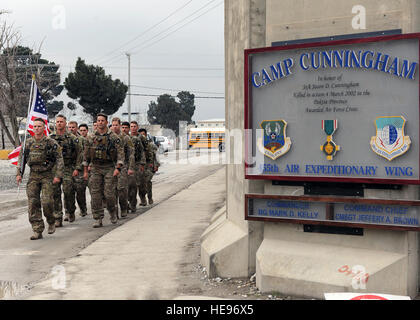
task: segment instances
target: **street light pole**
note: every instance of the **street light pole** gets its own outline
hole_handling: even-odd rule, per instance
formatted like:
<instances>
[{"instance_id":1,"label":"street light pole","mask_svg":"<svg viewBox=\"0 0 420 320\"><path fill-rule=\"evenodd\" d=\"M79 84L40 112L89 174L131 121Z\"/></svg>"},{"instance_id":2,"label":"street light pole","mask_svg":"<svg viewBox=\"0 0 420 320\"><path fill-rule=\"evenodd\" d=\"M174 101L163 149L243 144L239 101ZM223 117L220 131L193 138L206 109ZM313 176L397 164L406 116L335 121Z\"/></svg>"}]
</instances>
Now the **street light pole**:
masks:
<instances>
[{"instance_id":1,"label":"street light pole","mask_svg":"<svg viewBox=\"0 0 420 320\"><path fill-rule=\"evenodd\" d=\"M126 53L126 55L128 59L128 122L131 122L131 55L130 53Z\"/></svg>"}]
</instances>

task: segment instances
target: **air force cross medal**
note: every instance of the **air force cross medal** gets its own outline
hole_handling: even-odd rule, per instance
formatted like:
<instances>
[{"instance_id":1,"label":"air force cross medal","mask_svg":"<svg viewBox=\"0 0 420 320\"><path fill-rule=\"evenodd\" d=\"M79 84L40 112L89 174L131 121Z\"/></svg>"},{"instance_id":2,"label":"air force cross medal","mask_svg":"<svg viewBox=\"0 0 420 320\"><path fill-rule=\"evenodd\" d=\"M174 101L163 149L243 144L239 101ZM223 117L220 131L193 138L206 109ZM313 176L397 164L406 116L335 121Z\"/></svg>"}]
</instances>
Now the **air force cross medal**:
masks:
<instances>
[{"instance_id":1,"label":"air force cross medal","mask_svg":"<svg viewBox=\"0 0 420 320\"><path fill-rule=\"evenodd\" d=\"M328 160L332 161L338 150L339 151L340 150L340 146L335 143L332 139L332 135L334 134L338 127L338 121L336 120L322 120L322 128L327 135L327 142L319 148L326 154L327 161Z\"/></svg>"}]
</instances>

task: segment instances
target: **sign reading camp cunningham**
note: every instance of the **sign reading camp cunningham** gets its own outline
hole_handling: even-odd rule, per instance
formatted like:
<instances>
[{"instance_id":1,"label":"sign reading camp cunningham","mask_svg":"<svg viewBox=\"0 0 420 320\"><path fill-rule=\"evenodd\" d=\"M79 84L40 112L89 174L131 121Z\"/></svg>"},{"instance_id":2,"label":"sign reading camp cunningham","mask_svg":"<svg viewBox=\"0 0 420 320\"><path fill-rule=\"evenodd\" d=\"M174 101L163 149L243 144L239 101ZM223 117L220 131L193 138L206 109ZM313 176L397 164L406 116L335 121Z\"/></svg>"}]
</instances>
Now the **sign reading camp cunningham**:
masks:
<instances>
[{"instance_id":1,"label":"sign reading camp cunningham","mask_svg":"<svg viewBox=\"0 0 420 320\"><path fill-rule=\"evenodd\" d=\"M403 35L296 45L245 50L245 111L246 147L246 178L255 179L408 184L420 184L419 113L419 48L420 34Z\"/></svg>"}]
</instances>

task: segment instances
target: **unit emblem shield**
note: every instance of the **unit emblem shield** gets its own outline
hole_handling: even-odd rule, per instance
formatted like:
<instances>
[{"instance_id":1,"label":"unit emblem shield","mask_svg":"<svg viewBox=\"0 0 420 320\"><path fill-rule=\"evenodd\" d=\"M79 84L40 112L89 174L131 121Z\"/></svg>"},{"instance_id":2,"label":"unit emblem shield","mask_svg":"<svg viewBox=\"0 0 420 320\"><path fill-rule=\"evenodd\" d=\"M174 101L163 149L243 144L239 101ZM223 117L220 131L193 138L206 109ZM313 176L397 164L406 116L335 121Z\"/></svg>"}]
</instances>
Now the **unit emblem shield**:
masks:
<instances>
[{"instance_id":1,"label":"unit emblem shield","mask_svg":"<svg viewBox=\"0 0 420 320\"><path fill-rule=\"evenodd\" d=\"M266 156L274 160L275 160L287 153L290 149L292 143L290 138L286 136L287 122L282 119L280 120L266 120L261 123L261 127L264 133L263 138L259 140L258 146L260 151Z\"/></svg>"},{"instance_id":2,"label":"unit emblem shield","mask_svg":"<svg viewBox=\"0 0 420 320\"><path fill-rule=\"evenodd\" d=\"M384 116L376 118L375 122L376 128L376 136L372 137L370 144L373 151L380 156L390 161L404 154L409 150L411 143L410 137L404 135L404 130L406 119L402 116Z\"/></svg>"}]
</instances>

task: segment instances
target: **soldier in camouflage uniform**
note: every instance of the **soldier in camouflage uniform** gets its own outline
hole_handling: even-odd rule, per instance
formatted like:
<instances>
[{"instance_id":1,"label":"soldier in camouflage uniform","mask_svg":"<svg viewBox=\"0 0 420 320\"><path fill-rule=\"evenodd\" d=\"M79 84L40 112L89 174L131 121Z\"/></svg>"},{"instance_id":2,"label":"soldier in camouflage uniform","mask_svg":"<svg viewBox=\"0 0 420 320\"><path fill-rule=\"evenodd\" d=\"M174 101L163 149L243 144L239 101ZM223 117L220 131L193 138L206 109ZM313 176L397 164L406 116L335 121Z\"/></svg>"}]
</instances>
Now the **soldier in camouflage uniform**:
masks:
<instances>
[{"instance_id":1,"label":"soldier in camouflage uniform","mask_svg":"<svg viewBox=\"0 0 420 320\"><path fill-rule=\"evenodd\" d=\"M149 166L150 169L152 173L148 181L147 188L147 195L149 204L153 204L152 185L152 181L153 177L159 169L160 165L160 163L158 159L158 148L155 143L151 142L148 143L151 144L153 148L153 158L152 162Z\"/></svg>"},{"instance_id":2,"label":"soldier in camouflage uniform","mask_svg":"<svg viewBox=\"0 0 420 320\"><path fill-rule=\"evenodd\" d=\"M74 135L66 130L66 118L62 115L58 115L56 118L56 131L50 137L56 141L61 146L64 163L64 177L62 182L54 186L54 213L56 221L56 227L62 227L63 216L61 196L61 186L64 196L64 200L65 216L64 221L74 222L75 218L76 202L76 186L74 178L82 174L83 147L81 141Z\"/></svg>"},{"instance_id":3,"label":"soldier in camouflage uniform","mask_svg":"<svg viewBox=\"0 0 420 320\"><path fill-rule=\"evenodd\" d=\"M108 129L108 117L104 114L97 114L97 129L94 134L88 137L84 150L84 179L88 180L88 166L91 166L91 176L90 180L91 188L91 204L93 217L96 221L93 227L96 228L102 227L102 222L104 215L103 199L105 198L107 209L111 217L111 223L117 223L117 216L116 195L115 190L117 182L117 178L120 174L124 163L124 151L120 138Z\"/></svg>"},{"instance_id":4,"label":"soldier in camouflage uniform","mask_svg":"<svg viewBox=\"0 0 420 320\"><path fill-rule=\"evenodd\" d=\"M92 128L92 132L89 132L89 130L86 137L84 148L86 145L87 141L89 137L93 137L95 132L96 132L97 128L97 124L96 120L94 120ZM91 166L92 165L88 164L88 179L87 184L89 191L90 195L91 193L90 179L91 175Z\"/></svg>"},{"instance_id":5,"label":"soldier in camouflage uniform","mask_svg":"<svg viewBox=\"0 0 420 320\"><path fill-rule=\"evenodd\" d=\"M120 206L122 218L126 217L128 212L128 176L133 176L134 172L135 161L134 154L134 146L132 141L129 136L121 131L121 120L118 118L113 118L111 130L119 137L123 145L124 150L125 158L124 164L122 168L121 173L118 178L117 188L116 189L118 200Z\"/></svg>"},{"instance_id":6,"label":"soldier in camouflage uniform","mask_svg":"<svg viewBox=\"0 0 420 320\"><path fill-rule=\"evenodd\" d=\"M45 228L44 222L42 216L42 211L48 223L48 233L52 235L55 231L55 224L53 194L53 184L59 183L63 177L64 173L64 166L62 154L60 146L52 139L44 135L45 125L43 119L39 118L34 120L33 128L35 135L26 141L24 152L20 152L16 177L18 185L22 182L23 172L20 171L27 163L30 168L30 174L26 189L28 200L28 208L29 222L31 223L34 234L30 239L35 240L42 239L42 234Z\"/></svg>"},{"instance_id":7,"label":"soldier in camouflage uniform","mask_svg":"<svg viewBox=\"0 0 420 320\"><path fill-rule=\"evenodd\" d=\"M80 211L80 216L83 217L87 215L86 194L87 181L83 180L83 172L79 172L81 173L74 178L74 183L76 194L76 201L79 207ZM84 150L85 138L79 131L79 127L77 121L70 121L68 124L68 130L74 135L78 138L81 144L82 150ZM87 131L87 125L84 125Z\"/></svg>"},{"instance_id":8,"label":"soldier in camouflage uniform","mask_svg":"<svg viewBox=\"0 0 420 320\"><path fill-rule=\"evenodd\" d=\"M139 131L143 142L146 156L146 163L145 170L141 178L141 193L140 197L143 206L147 205L146 200L146 194L147 196L149 205L153 204L152 187L152 180L154 175L158 170L160 164L157 158L157 151L158 149L154 142L147 139L147 129L140 129Z\"/></svg>"},{"instance_id":9,"label":"soldier in camouflage uniform","mask_svg":"<svg viewBox=\"0 0 420 320\"><path fill-rule=\"evenodd\" d=\"M97 122L98 121L94 120L92 130L92 134L94 134L97 129Z\"/></svg>"},{"instance_id":10,"label":"soldier in camouflage uniform","mask_svg":"<svg viewBox=\"0 0 420 320\"><path fill-rule=\"evenodd\" d=\"M86 192L87 182L83 177L83 170L80 174L73 178L74 182L74 187L76 191L76 201L79 206L80 212L80 216L84 218L87 214L86 197ZM76 136L79 140L82 147L82 154L85 144L85 139L83 135L79 133L79 127L77 121L69 121L68 126L69 131ZM87 125L86 126L87 129Z\"/></svg>"},{"instance_id":11,"label":"soldier in camouflage uniform","mask_svg":"<svg viewBox=\"0 0 420 320\"><path fill-rule=\"evenodd\" d=\"M130 123L128 122L122 122L121 128L122 132L129 136L130 136Z\"/></svg>"},{"instance_id":12,"label":"soldier in camouflage uniform","mask_svg":"<svg viewBox=\"0 0 420 320\"><path fill-rule=\"evenodd\" d=\"M140 188L141 176L145 169L146 160L146 156L144 151L144 147L139 134L138 129L138 124L136 121L132 121L130 125L131 139L134 146L135 170L134 176L129 176L129 190L128 194L129 198L129 205L132 212L135 213L137 205L137 193L138 191L140 196Z\"/></svg>"},{"instance_id":13,"label":"soldier in camouflage uniform","mask_svg":"<svg viewBox=\"0 0 420 320\"><path fill-rule=\"evenodd\" d=\"M88 181L84 181L83 175L81 175L82 181L79 185L78 188L77 194L77 198L76 198L79 204L79 207L82 208L82 204L83 204L83 208L87 208L87 207L86 202L86 189L88 186ZM80 136L82 139L83 149L83 151L86 144L88 135L89 133L89 128L87 124L80 124L79 127ZM87 215L87 209L84 212L81 208L81 212L80 214L82 217Z\"/></svg>"}]
</instances>

